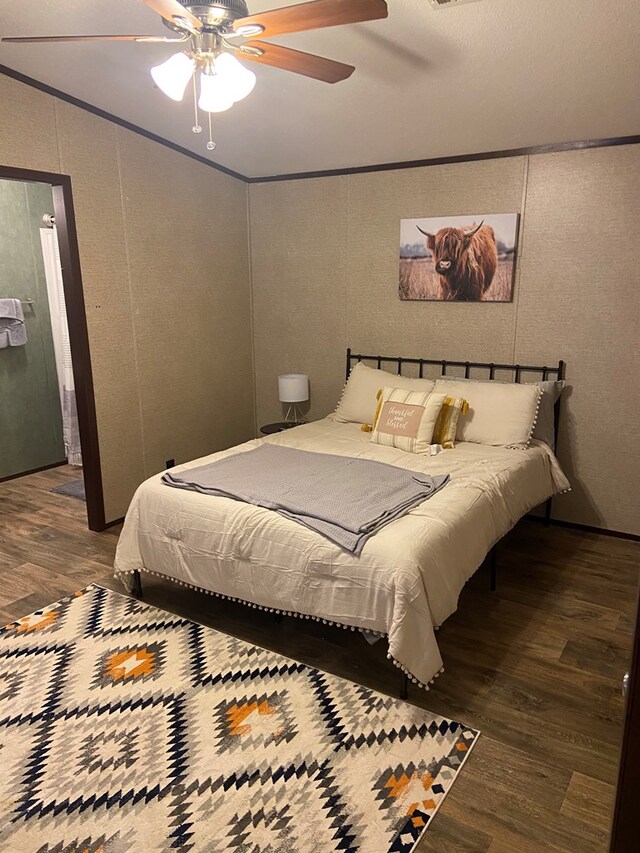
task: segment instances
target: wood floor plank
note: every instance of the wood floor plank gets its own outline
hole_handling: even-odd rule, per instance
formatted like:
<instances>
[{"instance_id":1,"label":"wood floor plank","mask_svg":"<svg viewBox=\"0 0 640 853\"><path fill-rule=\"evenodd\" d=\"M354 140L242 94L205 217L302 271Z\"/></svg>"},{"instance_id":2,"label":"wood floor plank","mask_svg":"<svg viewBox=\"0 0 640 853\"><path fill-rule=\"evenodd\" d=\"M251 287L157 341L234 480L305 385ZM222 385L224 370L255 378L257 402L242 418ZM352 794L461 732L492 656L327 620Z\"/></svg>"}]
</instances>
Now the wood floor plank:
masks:
<instances>
[{"instance_id":1,"label":"wood floor plank","mask_svg":"<svg viewBox=\"0 0 640 853\"><path fill-rule=\"evenodd\" d=\"M620 617L616 630L617 632L629 635L633 635L635 628L635 615L623 613Z\"/></svg>"},{"instance_id":2,"label":"wood floor plank","mask_svg":"<svg viewBox=\"0 0 640 853\"><path fill-rule=\"evenodd\" d=\"M559 850L568 853L605 853L607 833L597 828L566 817L559 812L568 781L568 774L556 775L542 762L537 762L527 757L525 753L501 749L482 734L478 743L442 807L443 813L492 838L491 850L501 850L510 852ZM484 753L479 749L484 739ZM483 774L488 768L489 778ZM522 761L522 770L517 769Z\"/></svg>"},{"instance_id":3,"label":"wood floor plank","mask_svg":"<svg viewBox=\"0 0 640 853\"><path fill-rule=\"evenodd\" d=\"M606 832L610 830L611 818L615 796L615 786L607 785L589 776L574 772L561 808L561 813L571 819L575 819L594 826Z\"/></svg>"},{"instance_id":4,"label":"wood floor plank","mask_svg":"<svg viewBox=\"0 0 640 853\"><path fill-rule=\"evenodd\" d=\"M522 620L515 617L497 613L489 616L484 620L476 614L467 620L457 620L454 626L444 625L447 641L452 650L459 649L460 654L471 660L481 656L486 662L487 658L487 649L478 649L477 638L479 628L483 625L485 632L492 628L494 638L490 652L492 665L499 669L500 660L510 653L526 650L528 655L551 661L559 661L567 642L567 636L560 631L546 631L534 622Z\"/></svg>"},{"instance_id":5,"label":"wood floor plank","mask_svg":"<svg viewBox=\"0 0 640 853\"><path fill-rule=\"evenodd\" d=\"M628 670L630 662L629 647L629 637L612 632L609 637L600 636L592 637L570 638L561 656L561 660L587 672L606 675L616 678L621 682L623 674Z\"/></svg>"},{"instance_id":6,"label":"wood floor plank","mask_svg":"<svg viewBox=\"0 0 640 853\"><path fill-rule=\"evenodd\" d=\"M513 707L526 711L535 708L537 716L551 723L563 726L569 718L573 729L585 735L615 746L619 743L619 721L623 713L624 703L620 692L610 678L584 672L562 662L547 663L534 659L515 659L511 657L503 661L504 672L497 676L492 692L492 699L511 703ZM563 682L566 690L560 695L558 687Z\"/></svg>"},{"instance_id":7,"label":"wood floor plank","mask_svg":"<svg viewBox=\"0 0 640 853\"><path fill-rule=\"evenodd\" d=\"M15 621L23 617L41 609L53 602L49 593L42 592L35 592L15 601L3 608L2 613L8 617L8 621ZM60 593L58 598L64 597L65 593Z\"/></svg>"},{"instance_id":8,"label":"wood floor plank","mask_svg":"<svg viewBox=\"0 0 640 853\"><path fill-rule=\"evenodd\" d=\"M491 848L493 838L488 834L468 825L465 821L462 821L440 811L430 826L422 841L417 848L416 853L425 853L436 850L440 853L487 853Z\"/></svg>"},{"instance_id":9,"label":"wood floor plank","mask_svg":"<svg viewBox=\"0 0 640 853\"><path fill-rule=\"evenodd\" d=\"M455 702L455 697L441 701L439 696L440 690L436 689L426 705L429 709L444 716L452 717L482 731L483 735L502 742L511 748L532 754L544 761L560 775L568 767L587 774L592 773L605 782L612 783L616 780L618 763L618 750L611 745L575 730L569 718L561 725L544 720L535 706L524 709L513 707L505 697L499 695L494 701L492 692L479 708L466 700ZM417 704L423 704L419 696ZM621 718L616 725L621 727Z\"/></svg>"},{"instance_id":10,"label":"wood floor plank","mask_svg":"<svg viewBox=\"0 0 640 853\"><path fill-rule=\"evenodd\" d=\"M40 594L46 599L44 603L53 601L77 590L78 586L76 581L67 574L25 562L11 570L0 570L0 606L6 609L9 604L32 594Z\"/></svg>"},{"instance_id":11,"label":"wood floor plank","mask_svg":"<svg viewBox=\"0 0 640 853\"><path fill-rule=\"evenodd\" d=\"M482 730L481 737L418 848L420 852L535 853L542 851L606 853L613 787L616 781L623 706L619 686L629 656L640 559L640 543L523 521L498 546L498 591L490 592L487 566L478 571L463 590L458 609L436 635L446 668L428 693L410 684L409 701L424 708ZM124 593L122 584L111 575L119 530L98 534L87 531L85 503L49 492L52 487L79 477L76 469L63 467L0 484L0 623L16 619L93 582ZM385 640L370 647L359 633L289 617L276 624L271 615L144 575L144 601L386 693L398 695L398 671L387 661Z\"/></svg>"},{"instance_id":12,"label":"wood floor plank","mask_svg":"<svg viewBox=\"0 0 640 853\"><path fill-rule=\"evenodd\" d=\"M0 607L0 628L14 621L16 617L13 616L10 610L6 610ZM28 615L27 613L22 615Z\"/></svg>"}]
</instances>

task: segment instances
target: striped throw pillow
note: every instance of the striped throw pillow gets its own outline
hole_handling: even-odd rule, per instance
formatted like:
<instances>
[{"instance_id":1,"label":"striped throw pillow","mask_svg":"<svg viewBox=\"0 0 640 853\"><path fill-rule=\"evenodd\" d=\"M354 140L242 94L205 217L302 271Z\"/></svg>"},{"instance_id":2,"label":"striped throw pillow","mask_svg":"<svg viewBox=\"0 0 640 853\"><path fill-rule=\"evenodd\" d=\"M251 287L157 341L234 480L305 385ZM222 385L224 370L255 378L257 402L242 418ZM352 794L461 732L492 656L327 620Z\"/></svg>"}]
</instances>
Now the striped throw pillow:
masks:
<instances>
[{"instance_id":1,"label":"striped throw pillow","mask_svg":"<svg viewBox=\"0 0 640 853\"><path fill-rule=\"evenodd\" d=\"M410 453L429 453L436 422L446 396L442 393L425 393L389 387L383 387L379 399L379 411L372 433L371 440L381 445L397 448Z\"/></svg>"},{"instance_id":2,"label":"striped throw pillow","mask_svg":"<svg viewBox=\"0 0 640 853\"><path fill-rule=\"evenodd\" d=\"M469 408L469 404L464 398L447 396L442 406L436 422L432 440L432 443L439 444L444 448L449 449L453 448L459 419L461 415L467 414Z\"/></svg>"}]
</instances>

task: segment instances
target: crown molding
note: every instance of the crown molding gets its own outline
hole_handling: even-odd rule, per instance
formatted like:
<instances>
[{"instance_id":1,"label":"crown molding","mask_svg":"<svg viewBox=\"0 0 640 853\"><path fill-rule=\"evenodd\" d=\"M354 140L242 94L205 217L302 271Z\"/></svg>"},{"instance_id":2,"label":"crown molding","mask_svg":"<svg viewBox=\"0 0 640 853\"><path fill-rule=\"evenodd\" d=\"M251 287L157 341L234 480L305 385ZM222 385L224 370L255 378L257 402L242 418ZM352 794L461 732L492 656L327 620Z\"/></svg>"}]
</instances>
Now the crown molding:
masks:
<instances>
[{"instance_id":1,"label":"crown molding","mask_svg":"<svg viewBox=\"0 0 640 853\"><path fill-rule=\"evenodd\" d=\"M224 166L106 111L4 65L0 65L1 74L73 105L111 122L247 184L255 184L320 178L400 170L504 158L526 156L636 144L640 144L640 134L542 145L408 161L404 161L304 172L249 177Z\"/></svg>"},{"instance_id":2,"label":"crown molding","mask_svg":"<svg viewBox=\"0 0 640 853\"><path fill-rule=\"evenodd\" d=\"M587 140L475 153L408 161L404 161L308 172L286 174L258 177L251 177L244 179L250 184L309 179L418 168L495 159L525 156L635 144L640 144L640 135L625 136Z\"/></svg>"},{"instance_id":3,"label":"crown molding","mask_svg":"<svg viewBox=\"0 0 640 853\"><path fill-rule=\"evenodd\" d=\"M64 101L155 142L236 179L246 183L248 179L243 175L162 137L80 99L6 66L0 64L0 74L8 77Z\"/></svg>"}]
</instances>

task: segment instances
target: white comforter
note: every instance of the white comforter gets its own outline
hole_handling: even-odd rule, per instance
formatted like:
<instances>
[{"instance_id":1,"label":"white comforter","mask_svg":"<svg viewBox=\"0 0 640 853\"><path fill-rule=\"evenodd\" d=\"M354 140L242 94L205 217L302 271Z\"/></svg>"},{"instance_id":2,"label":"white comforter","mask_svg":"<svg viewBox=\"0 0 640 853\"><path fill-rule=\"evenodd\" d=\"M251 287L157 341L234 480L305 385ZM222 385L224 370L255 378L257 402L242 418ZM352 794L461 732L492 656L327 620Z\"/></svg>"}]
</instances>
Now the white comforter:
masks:
<instances>
[{"instance_id":1,"label":"white comforter","mask_svg":"<svg viewBox=\"0 0 640 853\"><path fill-rule=\"evenodd\" d=\"M117 548L115 572L150 571L193 586L270 608L316 617L389 635L389 655L416 680L427 685L443 666L434 631L456 609L461 588L483 561L490 548L530 509L570 487L549 447L538 441L525 451L462 443L433 457L412 454L372 443L356 424L340 424L328 418L263 439L255 440L173 469L180 471L270 442L310 451L369 458L413 470L450 474L450 482L437 494L369 539L358 558L312 531L269 510L227 499L170 488L162 484L160 474L141 484L132 501Z\"/></svg>"}]
</instances>

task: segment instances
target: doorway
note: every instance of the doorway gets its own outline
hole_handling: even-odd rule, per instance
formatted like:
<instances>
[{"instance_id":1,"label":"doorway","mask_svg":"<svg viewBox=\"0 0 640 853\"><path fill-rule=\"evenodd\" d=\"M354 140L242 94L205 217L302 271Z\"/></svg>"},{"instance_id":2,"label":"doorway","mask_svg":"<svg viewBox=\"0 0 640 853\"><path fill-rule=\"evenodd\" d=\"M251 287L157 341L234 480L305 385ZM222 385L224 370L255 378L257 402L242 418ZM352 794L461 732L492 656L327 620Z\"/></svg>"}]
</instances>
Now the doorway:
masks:
<instances>
[{"instance_id":1,"label":"doorway","mask_svg":"<svg viewBox=\"0 0 640 853\"><path fill-rule=\"evenodd\" d=\"M12 302L23 323L24 335L30 327L38 336L38 350L31 359L25 357L24 346L7 346L6 361L1 373L0 404L4 415L5 435L0 437L0 445L11 458L1 479L8 479L70 461L81 464L85 489L88 527L96 532L106 529L105 521L93 382L71 184L69 176L0 166L0 182L12 182L13 193L8 192L3 217L11 224L11 198L24 191L31 228L31 254L24 262L22 289L27 281L33 293L17 291ZM27 411L20 383L33 380L39 383L35 398L32 392ZM18 439L21 428L36 437L32 449L25 449L25 442ZM27 268L38 256L43 258L41 270ZM14 409L16 435L7 427ZM38 370L37 379L29 373L30 365ZM3 296L10 285L3 281ZM19 455L12 451L10 446L21 449ZM42 425L36 422L38 418L46 420Z\"/></svg>"}]
</instances>

